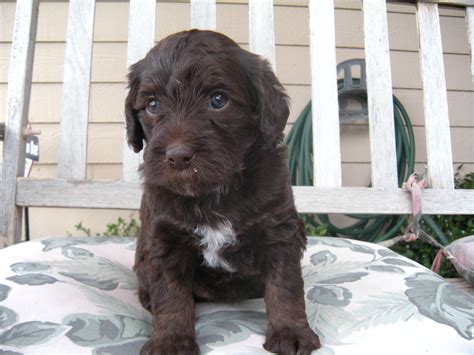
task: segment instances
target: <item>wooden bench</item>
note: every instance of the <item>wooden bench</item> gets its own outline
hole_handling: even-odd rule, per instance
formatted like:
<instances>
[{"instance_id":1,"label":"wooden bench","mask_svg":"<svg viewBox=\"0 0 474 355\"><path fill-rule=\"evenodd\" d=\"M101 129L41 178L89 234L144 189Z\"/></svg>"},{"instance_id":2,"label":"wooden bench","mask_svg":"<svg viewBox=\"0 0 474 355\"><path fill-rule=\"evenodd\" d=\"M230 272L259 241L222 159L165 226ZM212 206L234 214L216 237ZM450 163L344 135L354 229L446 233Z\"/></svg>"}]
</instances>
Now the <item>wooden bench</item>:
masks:
<instances>
[{"instance_id":1,"label":"wooden bench","mask_svg":"<svg viewBox=\"0 0 474 355\"><path fill-rule=\"evenodd\" d=\"M57 179L21 178L24 161L24 141L23 132L27 123L39 0L25 0L17 3L7 97L6 126L3 159L3 177L0 216L0 247L20 241L22 211L24 207L62 207L124 209L138 209L141 195L137 168L141 157L131 152L124 139L123 150L123 178L119 181L95 181L86 179L86 158L91 66L95 0L71 0L68 23L61 116L60 152ZM336 74L334 15L334 1L309 1L311 36L310 40L312 77L314 170L315 187L293 187L298 211L306 213L339 213L410 214L411 208L409 196L398 187L393 112L392 91L386 8L385 1L365 0L363 4L364 20L372 175L372 188L341 187L341 163ZM423 212L429 214L474 214L474 191L455 190L453 184L453 165L438 7L438 3L453 1L425 1L417 4L416 15L419 33L420 61L423 85L428 166L431 186L423 194ZM140 59L154 44L156 0L131 0L130 5L127 65ZM272 0L249 0L250 50L265 56L275 65L275 53ZM190 27L216 29L216 5L214 0L192 0ZM466 13L471 44L474 36L474 6L467 6ZM461 5L467 5L470 1L456 1Z\"/></svg>"},{"instance_id":2,"label":"wooden bench","mask_svg":"<svg viewBox=\"0 0 474 355\"><path fill-rule=\"evenodd\" d=\"M0 208L0 250L0 277L0 350L31 353L137 353L150 336L153 326L150 315L141 307L136 294L136 280L132 270L134 255L134 238L56 238L20 243L22 212L25 207L49 207L115 209L139 209L141 190L137 169L141 158L130 150L124 138L122 180L102 181L86 179L89 103L95 0L70 0L61 109L60 150L57 177L52 179L23 178L25 155L25 129L27 125L39 0L18 0L17 4L9 73ZM348 354L411 353L469 353L472 349L472 298L421 266L379 245L338 238L311 238L302 265L305 280L306 310L310 324L321 336L326 353ZM313 117L314 187L294 187L297 209L305 213L411 214L411 196L398 187L386 3L382 0L363 0L372 176L372 188L342 187L335 45L334 2L330 0L309 0ZM423 212L429 214L474 214L474 190L455 190L453 184L453 165L438 4L455 1L426 1L417 4L416 13L419 33L420 63L423 85L428 165L431 187L423 192ZM201 352L261 353L267 323L263 298L238 303L197 305L196 330ZM156 0L130 0L127 66L141 59L154 44ZM275 49L272 0L249 0L250 50L265 56L275 66ZM211 29L216 28L216 0L191 0L191 27ZM465 8L471 46L474 42L474 7L471 0L456 1ZM474 80L474 64L472 60L471 70Z\"/></svg>"}]
</instances>

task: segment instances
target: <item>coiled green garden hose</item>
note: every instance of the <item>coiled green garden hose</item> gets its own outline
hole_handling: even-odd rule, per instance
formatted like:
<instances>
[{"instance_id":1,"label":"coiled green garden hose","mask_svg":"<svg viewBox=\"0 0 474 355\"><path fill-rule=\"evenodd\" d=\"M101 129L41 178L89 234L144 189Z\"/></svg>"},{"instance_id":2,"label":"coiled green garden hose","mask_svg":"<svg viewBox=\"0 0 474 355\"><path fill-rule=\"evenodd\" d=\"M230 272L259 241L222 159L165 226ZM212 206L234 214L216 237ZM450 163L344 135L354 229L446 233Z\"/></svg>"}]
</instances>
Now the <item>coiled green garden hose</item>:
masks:
<instances>
[{"instance_id":1,"label":"coiled green garden hose","mask_svg":"<svg viewBox=\"0 0 474 355\"><path fill-rule=\"evenodd\" d=\"M374 242L384 241L400 233L400 229L407 222L407 215L369 215L351 214L347 216L357 220L354 224L343 228L332 224L327 213L317 215L303 215L304 221L314 227L323 224L331 235L346 236L356 239ZM298 117L286 140L288 146L290 177L293 185L313 186L312 124L311 100ZM398 179L399 187L413 173L415 160L415 144L413 130L409 115L399 100L394 95L393 97ZM423 216L423 220L431 227L444 245L448 243L447 239L433 220L428 216ZM338 91L343 88L343 80L338 80Z\"/></svg>"}]
</instances>

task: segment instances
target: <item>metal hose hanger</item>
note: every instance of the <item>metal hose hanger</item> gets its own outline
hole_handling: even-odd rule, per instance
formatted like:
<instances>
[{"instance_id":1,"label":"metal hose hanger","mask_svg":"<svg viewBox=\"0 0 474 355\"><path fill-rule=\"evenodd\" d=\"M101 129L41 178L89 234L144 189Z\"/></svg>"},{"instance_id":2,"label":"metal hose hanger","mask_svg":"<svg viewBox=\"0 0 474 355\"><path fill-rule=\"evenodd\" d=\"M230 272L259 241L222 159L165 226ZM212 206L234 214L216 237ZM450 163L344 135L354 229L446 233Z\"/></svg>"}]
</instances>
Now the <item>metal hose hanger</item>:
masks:
<instances>
[{"instance_id":1,"label":"metal hose hanger","mask_svg":"<svg viewBox=\"0 0 474 355\"><path fill-rule=\"evenodd\" d=\"M345 227L339 227L332 223L327 214L311 215L307 214L302 217L304 221L314 227L324 224L331 235L351 237L356 239L374 242L384 241L396 235L400 229L407 221L407 215L385 215L347 214L357 222ZM312 108L310 100L298 117L286 140L288 146L290 177L292 185L313 186L313 160L312 137ZM361 59L352 59L339 64L337 68L338 74L343 71L344 77L338 80L338 85L340 116L340 123L345 124L355 120L368 119L367 108L367 93L365 77L365 61ZM414 171L415 155L415 143L412 125L408 113L396 96L393 97L398 179L399 188ZM448 241L440 229L429 216L423 216L423 220L431 227L442 243L446 245ZM357 109L351 109L348 104L350 100L357 102L361 106ZM359 78L353 76L358 70Z\"/></svg>"}]
</instances>

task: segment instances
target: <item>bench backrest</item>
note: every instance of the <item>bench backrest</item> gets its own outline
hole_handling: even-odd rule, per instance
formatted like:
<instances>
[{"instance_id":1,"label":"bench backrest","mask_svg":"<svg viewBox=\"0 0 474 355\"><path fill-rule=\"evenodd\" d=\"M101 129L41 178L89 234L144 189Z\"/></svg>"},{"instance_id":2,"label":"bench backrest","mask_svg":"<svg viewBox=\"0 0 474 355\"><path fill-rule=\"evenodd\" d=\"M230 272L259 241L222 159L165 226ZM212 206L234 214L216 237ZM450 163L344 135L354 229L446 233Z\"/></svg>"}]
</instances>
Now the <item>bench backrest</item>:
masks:
<instances>
[{"instance_id":1,"label":"bench backrest","mask_svg":"<svg viewBox=\"0 0 474 355\"><path fill-rule=\"evenodd\" d=\"M24 131L27 124L39 0L18 0L17 5L8 83L5 138L4 142L2 196L0 208L0 247L20 241L22 208L26 206L125 209L139 209L141 194L137 170L141 157L129 149L124 136L123 153L123 178L119 181L95 181L86 179L88 121L95 0L70 0L63 84L58 175L56 179L22 179L25 151ZM315 187L293 187L298 211L308 213L362 213L407 214L411 212L410 197L398 187L388 34L386 4L384 0L363 0L372 176L372 188L341 187L341 162L335 44L334 0L309 0L313 117L313 138ZM441 1L426 1L417 4L416 15L419 34L420 62L423 86L428 166L432 188L425 191L423 199L424 212L430 214L474 214L474 190L453 190L453 166L438 5ZM154 44L156 0L130 0L127 66L143 57ZM273 0L249 0L250 50L265 57L275 66L275 47L273 17ZM191 0L191 28L216 29L216 0ZM474 45L474 7L466 1L457 1L465 5L470 43ZM471 68L474 81L474 60Z\"/></svg>"}]
</instances>

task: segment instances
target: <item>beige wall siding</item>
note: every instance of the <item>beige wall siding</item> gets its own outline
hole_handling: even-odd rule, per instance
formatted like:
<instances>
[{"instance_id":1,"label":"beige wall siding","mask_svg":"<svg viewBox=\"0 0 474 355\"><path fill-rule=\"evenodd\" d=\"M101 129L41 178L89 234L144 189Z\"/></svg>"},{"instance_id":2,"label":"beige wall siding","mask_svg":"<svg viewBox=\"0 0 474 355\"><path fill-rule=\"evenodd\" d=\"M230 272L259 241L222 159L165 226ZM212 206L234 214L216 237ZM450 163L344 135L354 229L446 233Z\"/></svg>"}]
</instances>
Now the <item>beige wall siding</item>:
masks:
<instances>
[{"instance_id":1,"label":"beige wall siding","mask_svg":"<svg viewBox=\"0 0 474 355\"><path fill-rule=\"evenodd\" d=\"M97 179L119 179L121 174L124 88L128 13L128 2L97 2L94 36L87 177ZM59 113L67 19L67 2L41 2L33 78L30 120L43 133L40 137L41 163L35 166L33 175L40 177L55 177L59 137ZM468 43L463 10L457 9L441 9L441 23L454 159L454 165L464 164L464 171L472 171L474 167L474 86L470 80ZM277 74L291 96L292 108L287 133L310 97L309 30L307 0L275 0L275 28ZM422 98L414 7L403 5L389 5L388 21L394 93L406 107L414 127L417 146L416 153L417 168L426 163ZM105 225L120 216L128 216L130 212L42 209L35 209L31 212L32 236L63 235L68 231L73 232L73 225L80 221L98 231L105 229ZM370 180L370 166L368 128L364 123L341 126L341 142L343 186L366 186ZM362 16L359 0L336 0L336 29L337 61L364 57ZM217 30L231 37L244 47L248 49L248 7L245 0L219 1L217 8ZM15 6L15 2L1 2L0 8L0 117L4 121L6 88ZM156 17L156 41L173 32L188 29L190 19L188 2L158 2Z\"/></svg>"}]
</instances>

